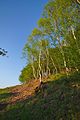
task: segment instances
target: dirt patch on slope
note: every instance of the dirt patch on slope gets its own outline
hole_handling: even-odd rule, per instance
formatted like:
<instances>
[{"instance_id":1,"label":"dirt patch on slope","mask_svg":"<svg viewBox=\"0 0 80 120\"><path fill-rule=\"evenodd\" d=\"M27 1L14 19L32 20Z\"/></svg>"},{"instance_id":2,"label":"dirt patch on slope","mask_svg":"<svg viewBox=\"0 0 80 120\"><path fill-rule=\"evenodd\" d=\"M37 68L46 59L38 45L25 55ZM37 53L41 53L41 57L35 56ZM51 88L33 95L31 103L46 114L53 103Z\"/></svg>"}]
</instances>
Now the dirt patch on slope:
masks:
<instances>
[{"instance_id":1,"label":"dirt patch on slope","mask_svg":"<svg viewBox=\"0 0 80 120\"><path fill-rule=\"evenodd\" d=\"M35 90L40 84L39 80L33 80L29 82L29 83L21 85L15 86L10 92L13 94L9 99L8 103L11 104L9 103L14 103L18 101L24 100L30 98L33 94L34 96Z\"/></svg>"}]
</instances>

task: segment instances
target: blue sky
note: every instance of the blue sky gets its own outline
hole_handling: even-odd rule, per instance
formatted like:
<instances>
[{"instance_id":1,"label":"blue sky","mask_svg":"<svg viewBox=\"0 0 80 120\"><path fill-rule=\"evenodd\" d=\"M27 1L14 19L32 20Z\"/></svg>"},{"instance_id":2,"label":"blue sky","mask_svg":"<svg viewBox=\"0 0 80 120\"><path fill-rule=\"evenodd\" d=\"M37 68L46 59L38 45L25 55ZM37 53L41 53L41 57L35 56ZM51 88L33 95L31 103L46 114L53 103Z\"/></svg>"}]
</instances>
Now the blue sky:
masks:
<instances>
[{"instance_id":1,"label":"blue sky","mask_svg":"<svg viewBox=\"0 0 80 120\"><path fill-rule=\"evenodd\" d=\"M18 79L20 72L25 65L26 63L27 62L23 59L21 59L22 55L22 50L26 42L27 38L31 32L33 28L37 26L37 22L39 18L40 18L45 4L48 0L0 0L0 47L6 49L8 52L8 56L10 57L1 57L0 55L0 88L8 87L9 86L13 86L20 83Z\"/></svg>"}]
</instances>

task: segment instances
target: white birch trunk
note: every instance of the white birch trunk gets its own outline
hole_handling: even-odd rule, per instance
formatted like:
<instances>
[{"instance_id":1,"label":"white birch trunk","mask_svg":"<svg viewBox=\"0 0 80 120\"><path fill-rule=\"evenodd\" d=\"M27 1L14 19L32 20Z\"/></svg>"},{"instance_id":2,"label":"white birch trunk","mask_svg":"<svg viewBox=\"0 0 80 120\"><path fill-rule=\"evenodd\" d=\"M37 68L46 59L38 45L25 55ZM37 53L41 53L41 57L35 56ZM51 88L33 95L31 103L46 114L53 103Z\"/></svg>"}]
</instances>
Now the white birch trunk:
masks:
<instances>
[{"instance_id":1,"label":"white birch trunk","mask_svg":"<svg viewBox=\"0 0 80 120\"><path fill-rule=\"evenodd\" d=\"M80 0L77 0L77 3L80 4Z\"/></svg>"},{"instance_id":2,"label":"white birch trunk","mask_svg":"<svg viewBox=\"0 0 80 120\"><path fill-rule=\"evenodd\" d=\"M31 67L32 65L33 75L36 80L35 69L33 63L32 63Z\"/></svg>"},{"instance_id":3,"label":"white birch trunk","mask_svg":"<svg viewBox=\"0 0 80 120\"><path fill-rule=\"evenodd\" d=\"M39 76L40 84L42 80L41 71L41 51L40 49L39 56Z\"/></svg>"},{"instance_id":4,"label":"white birch trunk","mask_svg":"<svg viewBox=\"0 0 80 120\"><path fill-rule=\"evenodd\" d=\"M80 56L80 50L77 43L77 39L75 35L74 29L71 25L72 36L73 35L76 45L77 49L79 53Z\"/></svg>"},{"instance_id":5,"label":"white birch trunk","mask_svg":"<svg viewBox=\"0 0 80 120\"><path fill-rule=\"evenodd\" d=\"M46 56L47 62L47 77L49 75L50 77L50 73L49 62L49 52L47 48L46 47L46 52L47 52Z\"/></svg>"},{"instance_id":6,"label":"white birch trunk","mask_svg":"<svg viewBox=\"0 0 80 120\"><path fill-rule=\"evenodd\" d=\"M64 66L66 70L66 74L68 75L68 71L67 64L65 59L64 52L62 48L62 46L60 42L60 38L58 36L57 39L60 47L60 51L62 55L63 59Z\"/></svg>"},{"instance_id":7,"label":"white birch trunk","mask_svg":"<svg viewBox=\"0 0 80 120\"><path fill-rule=\"evenodd\" d=\"M56 75L58 72L57 67L56 66L52 58L52 57L49 58L51 59L54 69L55 67Z\"/></svg>"}]
</instances>

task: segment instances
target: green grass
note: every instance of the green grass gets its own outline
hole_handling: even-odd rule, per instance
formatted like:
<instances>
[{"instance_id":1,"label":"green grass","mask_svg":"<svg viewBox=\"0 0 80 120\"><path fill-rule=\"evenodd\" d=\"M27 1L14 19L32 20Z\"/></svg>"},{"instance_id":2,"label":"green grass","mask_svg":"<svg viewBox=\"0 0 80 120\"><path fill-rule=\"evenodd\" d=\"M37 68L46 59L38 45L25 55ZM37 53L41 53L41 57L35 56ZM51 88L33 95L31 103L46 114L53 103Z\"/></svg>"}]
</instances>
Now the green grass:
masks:
<instances>
[{"instance_id":1,"label":"green grass","mask_svg":"<svg viewBox=\"0 0 80 120\"><path fill-rule=\"evenodd\" d=\"M42 88L36 93L35 94L35 95L28 99L24 101L18 102L15 104L8 104L0 113L0 120L80 120L80 73L73 73L73 74L67 77L68 76L61 75L51 76L51 77L48 81L44 83ZM8 100L10 96L9 95L10 90L5 90L7 89L0 91L0 102L1 100L1 99L5 99L4 101ZM5 93L7 94L4 94Z\"/></svg>"}]
</instances>

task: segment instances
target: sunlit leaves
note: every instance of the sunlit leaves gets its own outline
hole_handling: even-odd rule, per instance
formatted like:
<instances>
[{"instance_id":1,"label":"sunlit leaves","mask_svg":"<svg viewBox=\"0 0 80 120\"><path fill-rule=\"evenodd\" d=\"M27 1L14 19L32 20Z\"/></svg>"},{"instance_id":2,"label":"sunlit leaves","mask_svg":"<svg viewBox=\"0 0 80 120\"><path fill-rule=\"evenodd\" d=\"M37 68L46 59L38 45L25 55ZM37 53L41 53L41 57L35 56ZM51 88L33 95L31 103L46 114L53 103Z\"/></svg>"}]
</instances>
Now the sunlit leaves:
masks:
<instances>
[{"instance_id":1,"label":"sunlit leaves","mask_svg":"<svg viewBox=\"0 0 80 120\"><path fill-rule=\"evenodd\" d=\"M39 79L39 74L44 75L46 72L48 67L49 68L52 75L54 70L55 71L61 72L66 68L68 68L68 70L78 70L80 65L80 34L79 36L80 31L79 29L80 23L79 25L80 19L80 6L77 0L49 0L49 2L45 5L43 13L43 16L39 19L37 23L38 27L34 28L31 33L27 40L27 42L25 45L23 50L26 55L28 59L28 63L31 65L33 65L36 72L34 73L38 76ZM39 71L39 72L38 74L37 71Z\"/></svg>"}]
</instances>

